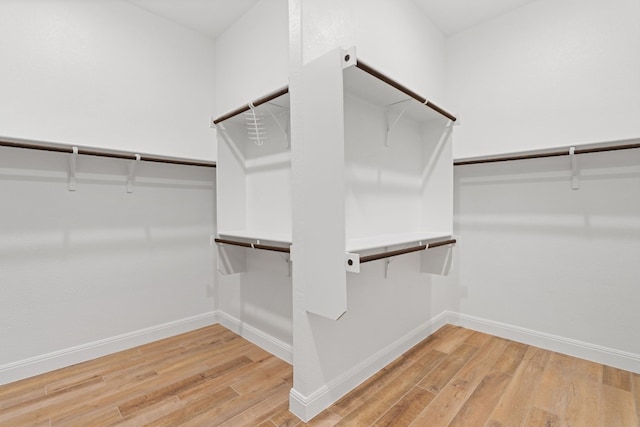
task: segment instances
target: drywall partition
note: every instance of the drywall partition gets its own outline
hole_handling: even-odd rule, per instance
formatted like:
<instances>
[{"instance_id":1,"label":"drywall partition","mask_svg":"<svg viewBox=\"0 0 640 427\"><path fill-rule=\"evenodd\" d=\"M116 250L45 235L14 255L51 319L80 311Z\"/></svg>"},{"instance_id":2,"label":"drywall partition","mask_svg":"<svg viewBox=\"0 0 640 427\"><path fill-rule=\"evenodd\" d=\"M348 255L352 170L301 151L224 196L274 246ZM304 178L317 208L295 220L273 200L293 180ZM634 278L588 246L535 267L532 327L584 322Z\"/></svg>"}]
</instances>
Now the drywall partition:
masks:
<instances>
[{"instance_id":1,"label":"drywall partition","mask_svg":"<svg viewBox=\"0 0 640 427\"><path fill-rule=\"evenodd\" d=\"M230 234L218 236L254 243L265 237L278 240L263 242L288 247L291 240L290 151L288 147L290 139L272 118L272 112L286 132L289 121L286 96L257 108L267 126L266 139L259 144L248 142L246 128L243 115L221 122L222 126L229 128L228 141L219 136L221 157L218 184L218 214L220 230ZM288 17L286 0L261 0L229 28L216 39L216 117L222 117L234 110L288 86ZM287 361L292 359L291 281L288 254L284 253L223 245L217 249L238 256L243 268L230 270L218 275L218 307L221 323Z\"/></svg>"},{"instance_id":2,"label":"drywall partition","mask_svg":"<svg viewBox=\"0 0 640 427\"><path fill-rule=\"evenodd\" d=\"M207 237L213 233L215 168L140 162L136 167L132 193L127 193L127 178L131 161L81 155L76 160L76 191L69 191L69 154L2 147L0 151L0 197L3 201L0 225L0 281L2 288L0 303L0 338L3 344L0 354L0 383L6 383L214 323L214 253Z\"/></svg>"},{"instance_id":3,"label":"drywall partition","mask_svg":"<svg viewBox=\"0 0 640 427\"><path fill-rule=\"evenodd\" d=\"M303 168L307 163L298 161L298 150L306 150L304 134L307 120L319 120L307 114L305 103L310 101L302 97L305 91L300 91L304 65L337 48L356 46L358 54L389 76L420 93L433 94L434 101L443 95L444 39L411 1L319 1L291 2L291 81L293 218L293 257L294 386L290 396L291 411L303 419L309 419L441 325L439 315L446 309L445 301L430 298L434 292L431 277L420 273L420 258L418 254L409 254L395 259L385 280L384 262L371 262L360 273L349 276L346 292L347 312L337 320L330 320L307 312L307 296L304 275L315 270L321 277L325 271L327 253L313 263L297 257L306 256L312 232L324 232L320 225L335 221L329 215L344 216L344 210L329 205L314 214L307 208L309 197L307 185L310 179L334 181L334 176L344 174L330 165L318 169L314 178ZM337 195L327 196L323 192L320 198L331 198L338 203ZM304 272L301 268L315 269Z\"/></svg>"},{"instance_id":4,"label":"drywall partition","mask_svg":"<svg viewBox=\"0 0 640 427\"><path fill-rule=\"evenodd\" d=\"M208 124L214 112L214 42L210 39L151 14L122 0L106 1L36 0L32 1L3 1L0 5L0 54L4 60L0 71L0 90L4 101L0 105L0 136L42 141L47 141L215 161L215 132Z\"/></svg>"},{"instance_id":5,"label":"drywall partition","mask_svg":"<svg viewBox=\"0 0 640 427\"><path fill-rule=\"evenodd\" d=\"M539 0L458 34L447 38L447 103L463 118L463 124L456 128L455 159L598 142L605 142L637 138L640 134L640 30L636 20L640 13L640 3L634 0L616 0L609 2L597 0Z\"/></svg>"}]
</instances>

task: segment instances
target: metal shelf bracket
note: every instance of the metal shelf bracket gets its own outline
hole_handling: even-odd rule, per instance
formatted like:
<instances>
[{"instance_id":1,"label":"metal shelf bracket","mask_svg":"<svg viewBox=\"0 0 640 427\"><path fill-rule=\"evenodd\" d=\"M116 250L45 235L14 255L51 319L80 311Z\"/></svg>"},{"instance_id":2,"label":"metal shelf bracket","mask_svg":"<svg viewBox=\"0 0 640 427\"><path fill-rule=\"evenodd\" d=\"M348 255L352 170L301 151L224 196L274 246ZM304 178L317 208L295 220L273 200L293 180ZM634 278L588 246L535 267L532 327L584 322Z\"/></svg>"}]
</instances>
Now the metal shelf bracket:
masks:
<instances>
[{"instance_id":1,"label":"metal shelf bracket","mask_svg":"<svg viewBox=\"0 0 640 427\"><path fill-rule=\"evenodd\" d=\"M69 159L69 191L76 191L77 189L76 175L78 151L78 147L73 145L72 150Z\"/></svg>"}]
</instances>

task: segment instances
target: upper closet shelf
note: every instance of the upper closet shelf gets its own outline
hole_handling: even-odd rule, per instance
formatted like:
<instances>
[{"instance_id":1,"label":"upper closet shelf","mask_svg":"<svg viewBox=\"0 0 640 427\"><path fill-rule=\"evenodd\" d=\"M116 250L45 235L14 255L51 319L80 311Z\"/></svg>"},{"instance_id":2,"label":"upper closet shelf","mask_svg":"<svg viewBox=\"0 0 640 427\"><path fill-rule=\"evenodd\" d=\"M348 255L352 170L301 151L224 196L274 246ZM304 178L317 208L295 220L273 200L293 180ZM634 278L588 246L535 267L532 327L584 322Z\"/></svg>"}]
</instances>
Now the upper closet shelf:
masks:
<instances>
[{"instance_id":1,"label":"upper closet shelf","mask_svg":"<svg viewBox=\"0 0 640 427\"><path fill-rule=\"evenodd\" d=\"M216 168L216 162L202 160L159 155L151 154L128 152L96 147L85 147L76 145L27 140L7 137L0 137L0 147L20 148L34 150L67 153L73 155L82 155L103 157L139 161L173 164L190 166L211 167Z\"/></svg>"},{"instance_id":2,"label":"upper closet shelf","mask_svg":"<svg viewBox=\"0 0 640 427\"><path fill-rule=\"evenodd\" d=\"M359 252L369 250L396 246L406 244L423 242L424 244L439 240L450 238L452 234L444 232L440 233L436 232L420 232L416 233L406 233L379 235L369 237L361 238L348 239L346 243L346 252Z\"/></svg>"},{"instance_id":3,"label":"upper closet shelf","mask_svg":"<svg viewBox=\"0 0 640 427\"><path fill-rule=\"evenodd\" d=\"M268 232L266 231L253 231L236 230L232 231L218 232L219 237L244 239L259 242L266 242L292 245L292 238L290 234Z\"/></svg>"},{"instance_id":4,"label":"upper closet shelf","mask_svg":"<svg viewBox=\"0 0 640 427\"><path fill-rule=\"evenodd\" d=\"M231 111L213 120L213 124L217 125L229 119L235 118L236 121L243 121L241 114L268 103L287 109L289 108L289 97L287 96L289 91L288 86L285 86L260 98Z\"/></svg>"},{"instance_id":5,"label":"upper closet shelf","mask_svg":"<svg viewBox=\"0 0 640 427\"><path fill-rule=\"evenodd\" d=\"M377 105L396 110L406 117L418 122L423 122L437 119L455 122L457 118L449 112L408 88L380 72L358 59L352 53L346 53L344 59L344 79L345 91Z\"/></svg>"}]
</instances>

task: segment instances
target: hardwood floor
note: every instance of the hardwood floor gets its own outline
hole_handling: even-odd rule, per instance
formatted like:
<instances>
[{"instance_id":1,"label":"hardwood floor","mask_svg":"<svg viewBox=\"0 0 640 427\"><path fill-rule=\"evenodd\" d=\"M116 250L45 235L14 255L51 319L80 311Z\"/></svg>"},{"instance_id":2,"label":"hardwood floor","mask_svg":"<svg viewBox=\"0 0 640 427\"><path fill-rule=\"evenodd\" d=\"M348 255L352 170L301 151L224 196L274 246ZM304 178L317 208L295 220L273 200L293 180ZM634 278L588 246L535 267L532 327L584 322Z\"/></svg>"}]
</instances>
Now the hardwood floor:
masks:
<instances>
[{"instance_id":1,"label":"hardwood floor","mask_svg":"<svg viewBox=\"0 0 640 427\"><path fill-rule=\"evenodd\" d=\"M640 426L640 375L457 327L447 325L393 362L306 425L288 411L288 394L292 384L292 367L219 325L215 325L0 387L0 426L106 426L110 425L197 426L408 426L582 426L623 427Z\"/></svg>"}]
</instances>

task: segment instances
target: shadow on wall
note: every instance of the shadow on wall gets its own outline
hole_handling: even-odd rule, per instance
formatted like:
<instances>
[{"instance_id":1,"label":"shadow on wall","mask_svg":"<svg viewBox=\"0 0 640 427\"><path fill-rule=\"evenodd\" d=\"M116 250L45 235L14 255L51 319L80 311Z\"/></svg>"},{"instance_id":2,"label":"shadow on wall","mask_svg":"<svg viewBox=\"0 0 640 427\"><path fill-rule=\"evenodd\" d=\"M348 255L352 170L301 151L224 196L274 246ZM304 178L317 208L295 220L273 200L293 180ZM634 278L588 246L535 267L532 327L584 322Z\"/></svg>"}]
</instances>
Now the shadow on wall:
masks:
<instances>
[{"instance_id":1,"label":"shadow on wall","mask_svg":"<svg viewBox=\"0 0 640 427\"><path fill-rule=\"evenodd\" d=\"M288 264L289 255L269 251L242 249L247 252L247 272L241 274L242 278L240 284L240 319L242 323L256 327L266 334L292 346L293 338L292 309L292 283Z\"/></svg>"},{"instance_id":2,"label":"shadow on wall","mask_svg":"<svg viewBox=\"0 0 640 427\"><path fill-rule=\"evenodd\" d=\"M208 240L213 228L215 169L143 162L137 167L132 193L127 193L128 160L79 155L77 162L77 191L69 191L68 176L69 155L13 148L1 148L0 153L0 197L3 201L0 224L0 271L3 293L0 299L0 337L4 344L0 364L13 362L93 342L211 312L213 252Z\"/></svg>"},{"instance_id":3,"label":"shadow on wall","mask_svg":"<svg viewBox=\"0 0 640 427\"><path fill-rule=\"evenodd\" d=\"M571 165L568 157L547 158L463 166L455 167L455 222L458 230L474 230L501 233L519 232L542 235L555 235L626 239L637 239L640 231L640 207L637 198L633 197L633 188L640 187L640 149L578 155L579 174L579 189L571 190Z\"/></svg>"},{"instance_id":4,"label":"shadow on wall","mask_svg":"<svg viewBox=\"0 0 640 427\"><path fill-rule=\"evenodd\" d=\"M559 157L462 166L455 167L454 194L454 231L459 239L455 249L450 309L463 314L622 350L638 353L637 340L629 339L627 326L638 318L634 301L639 297L637 286L638 268L637 255L640 251L640 176L640 149L578 155L579 189L572 190L570 157Z\"/></svg>"}]
</instances>

